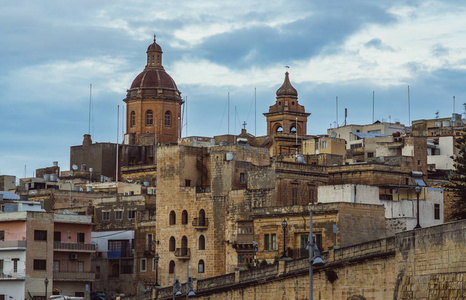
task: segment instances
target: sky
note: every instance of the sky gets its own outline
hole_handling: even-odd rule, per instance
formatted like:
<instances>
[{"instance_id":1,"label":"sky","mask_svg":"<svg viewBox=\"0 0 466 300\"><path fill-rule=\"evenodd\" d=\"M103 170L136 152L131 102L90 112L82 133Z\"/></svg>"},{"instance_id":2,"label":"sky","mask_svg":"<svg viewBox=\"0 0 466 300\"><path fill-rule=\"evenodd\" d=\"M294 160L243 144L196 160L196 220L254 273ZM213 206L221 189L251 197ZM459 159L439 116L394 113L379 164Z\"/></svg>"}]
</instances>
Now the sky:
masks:
<instances>
[{"instance_id":1,"label":"sky","mask_svg":"<svg viewBox=\"0 0 466 300\"><path fill-rule=\"evenodd\" d=\"M244 121L249 132L258 136L266 134L265 112L275 103L277 90L283 82L285 72L289 71L291 83L298 90L298 101L311 114L308 120L308 135L325 134L328 128L344 124L344 110L348 110L346 124L370 124L374 108L374 120L398 122L408 125L411 120L435 118L437 110L440 117L449 117L453 111L464 114L466 71L466 3L462 1L307 1L257 1L130 1L126 0L98 1L31 1L0 1L2 8L0 12L0 174L31 177L36 169L50 166L57 160L62 170L69 170L69 147L82 144L83 134L90 132L94 142L114 142L122 140L122 124L117 122L119 104L120 114L124 109L124 99L133 79L144 69L147 48L156 33L157 42L163 49L163 66L175 81L187 103L182 136L208 136L239 133ZM90 83L92 86L91 127L89 123ZM228 118L227 101L230 97L230 124ZM338 97L338 121L337 116L336 97Z\"/></svg>"}]
</instances>

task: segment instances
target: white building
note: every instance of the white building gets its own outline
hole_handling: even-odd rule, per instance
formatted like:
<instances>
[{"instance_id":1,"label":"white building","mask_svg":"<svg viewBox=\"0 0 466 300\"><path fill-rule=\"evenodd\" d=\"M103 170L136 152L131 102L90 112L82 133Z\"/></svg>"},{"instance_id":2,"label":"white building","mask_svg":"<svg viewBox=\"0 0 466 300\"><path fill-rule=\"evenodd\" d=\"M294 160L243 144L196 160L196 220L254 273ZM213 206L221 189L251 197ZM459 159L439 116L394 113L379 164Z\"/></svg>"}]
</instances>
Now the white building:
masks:
<instances>
[{"instance_id":1,"label":"white building","mask_svg":"<svg viewBox=\"0 0 466 300\"><path fill-rule=\"evenodd\" d=\"M417 223L417 196L414 187L404 186L382 186L384 187L350 184L337 185L318 186L318 202L322 203L339 202L344 202L370 204L379 204L385 206L385 215L387 226L387 233L392 234L403 231L414 229ZM423 187L419 195L420 211L420 223L421 227L428 227L443 224L444 220L443 215L443 189Z\"/></svg>"}]
</instances>

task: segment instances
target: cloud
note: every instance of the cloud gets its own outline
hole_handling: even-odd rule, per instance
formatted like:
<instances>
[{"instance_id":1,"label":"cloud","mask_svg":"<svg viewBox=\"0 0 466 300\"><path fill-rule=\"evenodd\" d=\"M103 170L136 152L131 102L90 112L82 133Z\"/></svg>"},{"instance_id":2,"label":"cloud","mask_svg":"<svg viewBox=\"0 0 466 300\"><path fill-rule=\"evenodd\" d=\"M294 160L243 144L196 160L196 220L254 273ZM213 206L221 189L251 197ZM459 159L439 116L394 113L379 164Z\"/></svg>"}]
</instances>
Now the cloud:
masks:
<instances>
[{"instance_id":1,"label":"cloud","mask_svg":"<svg viewBox=\"0 0 466 300\"><path fill-rule=\"evenodd\" d=\"M375 48L381 50L389 51L393 51L395 50L391 47L385 44L379 38L375 38L373 39L372 39L366 43L364 45L369 48Z\"/></svg>"}]
</instances>

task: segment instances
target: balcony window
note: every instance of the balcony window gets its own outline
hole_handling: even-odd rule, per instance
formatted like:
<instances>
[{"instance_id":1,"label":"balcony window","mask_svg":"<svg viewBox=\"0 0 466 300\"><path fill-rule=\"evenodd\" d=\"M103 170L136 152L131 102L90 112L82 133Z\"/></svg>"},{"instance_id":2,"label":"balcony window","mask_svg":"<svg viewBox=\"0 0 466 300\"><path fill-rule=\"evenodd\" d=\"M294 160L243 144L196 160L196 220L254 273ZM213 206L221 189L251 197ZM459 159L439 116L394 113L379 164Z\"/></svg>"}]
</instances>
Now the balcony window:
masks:
<instances>
[{"instance_id":1,"label":"balcony window","mask_svg":"<svg viewBox=\"0 0 466 300\"><path fill-rule=\"evenodd\" d=\"M268 234L264 234L264 250L268 251L269 249L269 241L270 235Z\"/></svg>"},{"instance_id":2,"label":"balcony window","mask_svg":"<svg viewBox=\"0 0 466 300\"><path fill-rule=\"evenodd\" d=\"M277 234L271 234L272 246L272 250L275 250L273 251L277 250L276 235Z\"/></svg>"},{"instance_id":3,"label":"balcony window","mask_svg":"<svg viewBox=\"0 0 466 300\"><path fill-rule=\"evenodd\" d=\"M1 230L3 231L0 231L0 241L4 241L5 239L5 231Z\"/></svg>"},{"instance_id":4,"label":"balcony window","mask_svg":"<svg viewBox=\"0 0 466 300\"><path fill-rule=\"evenodd\" d=\"M60 272L60 262L59 260L55 260L54 262L53 260L53 272Z\"/></svg>"},{"instance_id":5,"label":"balcony window","mask_svg":"<svg viewBox=\"0 0 466 300\"><path fill-rule=\"evenodd\" d=\"M176 223L176 213L173 211L171 211L169 217L169 225L175 225Z\"/></svg>"},{"instance_id":6,"label":"balcony window","mask_svg":"<svg viewBox=\"0 0 466 300\"><path fill-rule=\"evenodd\" d=\"M80 243L85 243L85 233L82 233L78 232L77 235L77 242Z\"/></svg>"},{"instance_id":7,"label":"balcony window","mask_svg":"<svg viewBox=\"0 0 466 300\"><path fill-rule=\"evenodd\" d=\"M121 274L133 274L133 260L131 259L123 259L125 260L121 260Z\"/></svg>"},{"instance_id":8,"label":"balcony window","mask_svg":"<svg viewBox=\"0 0 466 300\"><path fill-rule=\"evenodd\" d=\"M170 261L169 266L169 274L173 274L174 272L175 267L175 263L172 259L172 261Z\"/></svg>"},{"instance_id":9,"label":"balcony window","mask_svg":"<svg viewBox=\"0 0 466 300\"><path fill-rule=\"evenodd\" d=\"M173 252L173 250L174 252L176 247L175 243L175 239L172 235L172 237L170 237L169 242L169 251Z\"/></svg>"},{"instance_id":10,"label":"balcony window","mask_svg":"<svg viewBox=\"0 0 466 300\"><path fill-rule=\"evenodd\" d=\"M61 242L61 232L54 232L54 241L57 242Z\"/></svg>"},{"instance_id":11,"label":"balcony window","mask_svg":"<svg viewBox=\"0 0 466 300\"><path fill-rule=\"evenodd\" d=\"M182 215L182 224L184 225L188 224L188 214L186 210L183 210Z\"/></svg>"},{"instance_id":12,"label":"balcony window","mask_svg":"<svg viewBox=\"0 0 466 300\"><path fill-rule=\"evenodd\" d=\"M19 258L14 258L12 259L13 263L13 272L16 273L18 272L18 264Z\"/></svg>"}]
</instances>

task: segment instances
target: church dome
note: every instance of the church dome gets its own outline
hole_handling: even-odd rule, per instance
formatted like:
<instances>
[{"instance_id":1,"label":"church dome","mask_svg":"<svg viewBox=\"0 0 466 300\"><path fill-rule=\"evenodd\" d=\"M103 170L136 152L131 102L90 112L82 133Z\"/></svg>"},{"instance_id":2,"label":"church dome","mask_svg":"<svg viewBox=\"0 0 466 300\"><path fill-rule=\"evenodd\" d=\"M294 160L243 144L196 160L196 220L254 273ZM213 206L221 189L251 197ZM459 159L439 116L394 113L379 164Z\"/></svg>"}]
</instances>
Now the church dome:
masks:
<instances>
[{"instance_id":1,"label":"church dome","mask_svg":"<svg viewBox=\"0 0 466 300\"><path fill-rule=\"evenodd\" d=\"M281 87L277 90L276 94L278 97L283 96L288 96L297 97L298 95L297 91L291 84L289 78L289 74L287 71L285 74L285 78L284 82Z\"/></svg>"},{"instance_id":2,"label":"church dome","mask_svg":"<svg viewBox=\"0 0 466 300\"><path fill-rule=\"evenodd\" d=\"M165 88L170 89L177 90L176 84L170 75L166 73L164 69L157 69L147 68L139 74L133 81L130 89L137 88Z\"/></svg>"}]
</instances>

